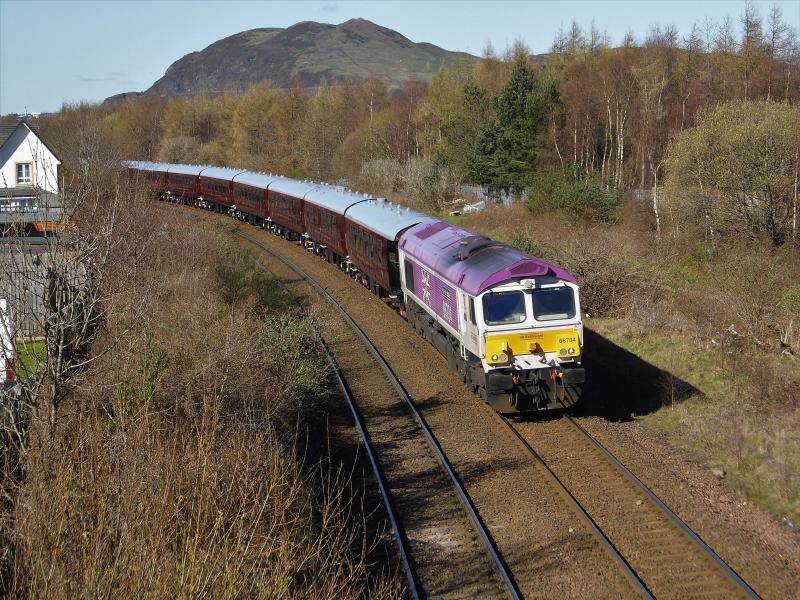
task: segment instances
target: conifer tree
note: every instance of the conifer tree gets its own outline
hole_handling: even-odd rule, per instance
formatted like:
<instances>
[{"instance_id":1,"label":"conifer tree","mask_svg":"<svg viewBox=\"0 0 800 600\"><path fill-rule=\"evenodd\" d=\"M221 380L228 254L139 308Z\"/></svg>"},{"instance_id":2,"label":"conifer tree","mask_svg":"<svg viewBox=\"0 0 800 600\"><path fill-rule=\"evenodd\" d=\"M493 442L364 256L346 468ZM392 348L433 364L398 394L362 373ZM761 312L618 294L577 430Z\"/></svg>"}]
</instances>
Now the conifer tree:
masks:
<instances>
[{"instance_id":1,"label":"conifer tree","mask_svg":"<svg viewBox=\"0 0 800 600\"><path fill-rule=\"evenodd\" d=\"M520 56L515 62L509 79L494 99L496 119L488 124L477 137L469 163L471 173L475 181L495 189L519 194L531 182L534 172L538 138L547 121L549 107L554 99L555 87L540 85L526 57Z\"/></svg>"}]
</instances>

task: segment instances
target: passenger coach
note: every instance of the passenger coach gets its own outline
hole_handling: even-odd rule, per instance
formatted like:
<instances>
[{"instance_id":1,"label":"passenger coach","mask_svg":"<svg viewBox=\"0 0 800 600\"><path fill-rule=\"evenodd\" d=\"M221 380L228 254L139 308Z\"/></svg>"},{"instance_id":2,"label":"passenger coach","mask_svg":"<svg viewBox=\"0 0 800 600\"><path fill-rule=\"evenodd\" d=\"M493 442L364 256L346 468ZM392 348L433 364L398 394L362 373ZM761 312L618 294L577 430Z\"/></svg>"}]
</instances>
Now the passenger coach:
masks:
<instances>
[{"instance_id":1,"label":"passenger coach","mask_svg":"<svg viewBox=\"0 0 800 600\"><path fill-rule=\"evenodd\" d=\"M232 209L234 205L233 194L233 178L243 172L242 170L214 167L205 167L198 173L199 197L196 198L201 202L210 203L221 208L219 212L227 211Z\"/></svg>"}]
</instances>

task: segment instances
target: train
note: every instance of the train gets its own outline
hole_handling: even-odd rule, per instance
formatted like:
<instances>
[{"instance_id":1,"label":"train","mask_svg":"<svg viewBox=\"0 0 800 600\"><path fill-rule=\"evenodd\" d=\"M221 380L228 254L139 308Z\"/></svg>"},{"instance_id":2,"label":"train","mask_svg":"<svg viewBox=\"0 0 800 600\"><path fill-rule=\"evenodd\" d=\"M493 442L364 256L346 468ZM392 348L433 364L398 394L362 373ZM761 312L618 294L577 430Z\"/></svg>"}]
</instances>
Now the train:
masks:
<instances>
[{"instance_id":1,"label":"train","mask_svg":"<svg viewBox=\"0 0 800 600\"><path fill-rule=\"evenodd\" d=\"M330 184L232 168L139 161L123 161L129 175L159 199L227 214L303 245L361 283L398 312L442 354L467 387L498 412L509 415L569 407L578 402L586 378L583 363L584 335L578 282L567 270L526 254L510 246L388 200Z\"/></svg>"}]
</instances>

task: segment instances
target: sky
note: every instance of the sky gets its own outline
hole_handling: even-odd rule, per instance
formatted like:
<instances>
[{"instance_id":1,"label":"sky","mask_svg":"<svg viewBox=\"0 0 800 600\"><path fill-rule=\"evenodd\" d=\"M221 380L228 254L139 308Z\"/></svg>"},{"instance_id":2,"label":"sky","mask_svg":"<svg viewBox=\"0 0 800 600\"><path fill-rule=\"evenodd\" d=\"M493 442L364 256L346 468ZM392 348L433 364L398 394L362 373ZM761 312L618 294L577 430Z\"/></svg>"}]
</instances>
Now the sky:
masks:
<instances>
[{"instance_id":1,"label":"sky","mask_svg":"<svg viewBox=\"0 0 800 600\"><path fill-rule=\"evenodd\" d=\"M115 93L146 90L174 61L229 35L259 27L286 27L301 21L316 21L336 24L358 16L399 32L415 42L429 42L450 50L480 55L488 41L501 52L519 38L535 53L547 52L559 27L567 27L573 19L588 29L593 19L599 30L606 30L614 42L619 42L629 29L641 39L653 25L675 25L682 36L689 32L693 23L701 22L707 17L719 22L727 16L735 20L743 13L744 1L719 0L511 1L352 1L332 0L312 1L88 0L0 0L0 114L56 111L66 102L98 102ZM800 0L754 2L764 18L774 3L782 9L785 20L797 29L800 24Z\"/></svg>"}]
</instances>

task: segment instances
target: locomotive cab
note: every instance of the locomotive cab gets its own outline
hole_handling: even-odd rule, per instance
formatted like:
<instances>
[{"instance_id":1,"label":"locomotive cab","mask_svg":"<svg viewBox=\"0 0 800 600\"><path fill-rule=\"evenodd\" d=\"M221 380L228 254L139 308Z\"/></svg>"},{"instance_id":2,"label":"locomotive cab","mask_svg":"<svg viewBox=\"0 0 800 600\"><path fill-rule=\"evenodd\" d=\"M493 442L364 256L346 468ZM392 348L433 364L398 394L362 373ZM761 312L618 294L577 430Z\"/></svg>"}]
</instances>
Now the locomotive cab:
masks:
<instances>
[{"instance_id":1,"label":"locomotive cab","mask_svg":"<svg viewBox=\"0 0 800 600\"><path fill-rule=\"evenodd\" d=\"M583 328L580 316L580 304L577 284L552 278L520 280L490 288L475 300L480 347L471 349L481 360L485 376L485 392L487 401L502 412L512 412L559 407L572 404L579 397L579 386L585 381L585 373L582 367L583 341Z\"/></svg>"}]
</instances>

